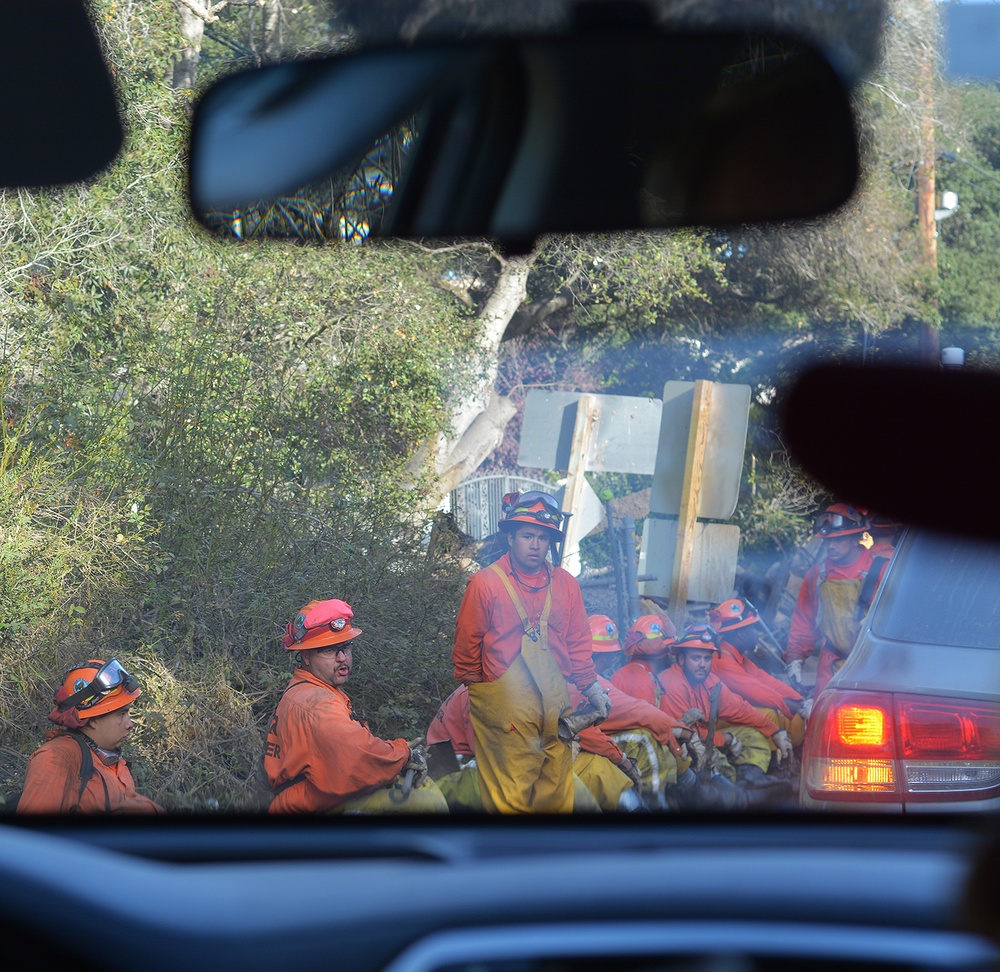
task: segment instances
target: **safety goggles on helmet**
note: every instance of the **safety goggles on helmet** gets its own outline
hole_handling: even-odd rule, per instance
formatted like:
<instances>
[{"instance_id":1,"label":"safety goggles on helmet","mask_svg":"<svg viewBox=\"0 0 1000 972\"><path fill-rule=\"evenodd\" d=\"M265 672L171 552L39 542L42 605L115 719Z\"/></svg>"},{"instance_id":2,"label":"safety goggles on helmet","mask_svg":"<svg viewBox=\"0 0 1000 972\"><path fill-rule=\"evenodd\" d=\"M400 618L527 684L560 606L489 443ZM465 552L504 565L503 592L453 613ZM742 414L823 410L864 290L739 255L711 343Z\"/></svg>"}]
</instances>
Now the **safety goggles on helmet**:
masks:
<instances>
[{"instance_id":1,"label":"safety goggles on helmet","mask_svg":"<svg viewBox=\"0 0 1000 972\"><path fill-rule=\"evenodd\" d=\"M693 649L702 649L719 652L719 637L714 628L707 624L695 624L687 627L674 645L674 650Z\"/></svg>"},{"instance_id":2,"label":"safety goggles on helmet","mask_svg":"<svg viewBox=\"0 0 1000 972\"><path fill-rule=\"evenodd\" d=\"M135 693L139 688L139 682L113 657L98 668L92 679L88 682L78 678L74 686L74 693L58 703L58 710L63 711L73 708L83 711L90 709L112 693L122 690L126 693Z\"/></svg>"},{"instance_id":3,"label":"safety goggles on helmet","mask_svg":"<svg viewBox=\"0 0 1000 972\"><path fill-rule=\"evenodd\" d=\"M509 494L511 497L508 508L504 510L504 519L527 516L546 524L559 528L564 518L564 514L554 497L549 494L539 491L531 491L521 494ZM543 508L537 510L538 505Z\"/></svg>"},{"instance_id":4,"label":"safety goggles on helmet","mask_svg":"<svg viewBox=\"0 0 1000 972\"><path fill-rule=\"evenodd\" d=\"M847 508L848 512L840 512L832 510L825 511L818 516L814 523L814 534L825 538L829 538L864 532L867 528L867 524L862 514L852 508Z\"/></svg>"}]
</instances>

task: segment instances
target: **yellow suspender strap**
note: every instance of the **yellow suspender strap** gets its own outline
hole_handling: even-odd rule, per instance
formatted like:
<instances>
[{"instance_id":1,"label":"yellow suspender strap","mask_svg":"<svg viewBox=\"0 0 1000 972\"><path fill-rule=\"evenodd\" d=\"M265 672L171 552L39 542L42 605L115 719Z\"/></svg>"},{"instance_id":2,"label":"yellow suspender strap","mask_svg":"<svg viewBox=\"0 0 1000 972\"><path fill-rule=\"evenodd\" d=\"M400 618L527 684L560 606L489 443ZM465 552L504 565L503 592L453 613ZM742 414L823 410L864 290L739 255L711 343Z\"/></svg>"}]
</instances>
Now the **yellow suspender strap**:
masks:
<instances>
[{"instance_id":1,"label":"yellow suspender strap","mask_svg":"<svg viewBox=\"0 0 1000 972\"><path fill-rule=\"evenodd\" d=\"M531 625L522 602L506 574L498 562L494 562L491 567L501 579L521 619L525 635L535 642L541 640L541 646L547 650L547 625L552 603L551 582L548 586L545 602L537 630Z\"/></svg>"}]
</instances>

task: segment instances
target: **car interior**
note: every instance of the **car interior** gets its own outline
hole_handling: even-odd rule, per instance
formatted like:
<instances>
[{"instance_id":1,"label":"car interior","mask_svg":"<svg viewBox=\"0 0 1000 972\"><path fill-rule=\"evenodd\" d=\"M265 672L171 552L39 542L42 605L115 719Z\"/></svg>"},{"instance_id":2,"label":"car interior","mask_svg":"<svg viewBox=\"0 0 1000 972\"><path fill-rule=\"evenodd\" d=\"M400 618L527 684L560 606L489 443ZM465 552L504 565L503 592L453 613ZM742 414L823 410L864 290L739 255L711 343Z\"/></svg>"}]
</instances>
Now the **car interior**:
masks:
<instances>
[{"instance_id":1,"label":"car interior","mask_svg":"<svg viewBox=\"0 0 1000 972\"><path fill-rule=\"evenodd\" d=\"M0 818L0 919L11 962L30 969L337 968L356 970L622 970L987 969L1000 966L1000 913L993 890L1000 840L995 812L888 813L869 803L861 811L690 812L601 818L279 819L260 814L188 812L152 819ZM448 241L463 236L490 237L505 258L526 252L546 233L586 234L811 219L846 203L864 172L865 156L852 101L855 67L790 29L792 15L751 31L663 24L641 4L587 4L556 33L385 45L238 71L211 86L194 105L188 169L191 217L227 247L327 245L331 262L362 236ZM831 493L878 510L926 533L999 541L989 417L1000 412L1000 380L991 372L870 363L806 367L783 388L783 433L796 461ZM0 99L7 135L0 153L0 186L9 194L94 180L123 147L122 113L85 0L36 0L5 9L7 48ZM323 193L340 194L377 166L335 228L315 215ZM967 610L996 610L988 589ZM760 72L747 69L751 51L762 52ZM891 586L879 616L892 618ZM616 69L595 71L603 57Z\"/></svg>"}]
</instances>

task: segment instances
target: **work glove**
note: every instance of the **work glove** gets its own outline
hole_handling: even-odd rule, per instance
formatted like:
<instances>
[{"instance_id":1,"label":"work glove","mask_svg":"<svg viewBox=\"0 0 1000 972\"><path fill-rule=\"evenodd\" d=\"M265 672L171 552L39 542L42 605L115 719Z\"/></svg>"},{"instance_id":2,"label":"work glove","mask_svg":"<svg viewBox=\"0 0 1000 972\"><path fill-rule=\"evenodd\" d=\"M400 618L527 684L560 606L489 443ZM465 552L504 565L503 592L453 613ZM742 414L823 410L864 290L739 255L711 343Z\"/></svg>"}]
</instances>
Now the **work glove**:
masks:
<instances>
[{"instance_id":1,"label":"work glove","mask_svg":"<svg viewBox=\"0 0 1000 972\"><path fill-rule=\"evenodd\" d=\"M401 772L404 776L412 770L412 780L411 789L419 788L426 780L428 775L428 767L425 753L422 745L418 745L410 748L410 753L407 761L403 766Z\"/></svg>"},{"instance_id":2,"label":"work glove","mask_svg":"<svg viewBox=\"0 0 1000 972\"><path fill-rule=\"evenodd\" d=\"M729 737L725 747L726 751L731 759L736 759L742 753L743 745L740 739L731 733L724 734Z\"/></svg>"},{"instance_id":3,"label":"work glove","mask_svg":"<svg viewBox=\"0 0 1000 972\"><path fill-rule=\"evenodd\" d=\"M705 717L703 711L698 708L692 708L685 711L681 718L681 722L688 727L694 726L696 723L705 721Z\"/></svg>"},{"instance_id":4,"label":"work glove","mask_svg":"<svg viewBox=\"0 0 1000 972\"><path fill-rule=\"evenodd\" d=\"M799 710L799 714L807 725L810 717L813 706L813 698L808 698L803 701Z\"/></svg>"},{"instance_id":5,"label":"work glove","mask_svg":"<svg viewBox=\"0 0 1000 972\"><path fill-rule=\"evenodd\" d=\"M793 682L801 684L802 679L803 659L795 659L787 664L786 672L789 683Z\"/></svg>"},{"instance_id":6,"label":"work glove","mask_svg":"<svg viewBox=\"0 0 1000 972\"><path fill-rule=\"evenodd\" d=\"M637 762L633 759L624 755L622 760L618 765L619 769L633 781L635 793L642 795L642 783L641 774Z\"/></svg>"},{"instance_id":7,"label":"work glove","mask_svg":"<svg viewBox=\"0 0 1000 972\"><path fill-rule=\"evenodd\" d=\"M602 720L606 719L610 714L612 706L610 698L607 692L600 686L599 682L596 681L582 691L591 704L600 714Z\"/></svg>"},{"instance_id":8,"label":"work glove","mask_svg":"<svg viewBox=\"0 0 1000 972\"><path fill-rule=\"evenodd\" d=\"M684 745L692 762L692 767L696 773L704 766L706 758L706 749L703 741L697 734L693 734L689 739L685 741Z\"/></svg>"},{"instance_id":9,"label":"work glove","mask_svg":"<svg viewBox=\"0 0 1000 972\"><path fill-rule=\"evenodd\" d=\"M791 757L793 748L791 741L786 730L780 728L771 738L776 750L777 762L780 764L782 760Z\"/></svg>"}]
</instances>

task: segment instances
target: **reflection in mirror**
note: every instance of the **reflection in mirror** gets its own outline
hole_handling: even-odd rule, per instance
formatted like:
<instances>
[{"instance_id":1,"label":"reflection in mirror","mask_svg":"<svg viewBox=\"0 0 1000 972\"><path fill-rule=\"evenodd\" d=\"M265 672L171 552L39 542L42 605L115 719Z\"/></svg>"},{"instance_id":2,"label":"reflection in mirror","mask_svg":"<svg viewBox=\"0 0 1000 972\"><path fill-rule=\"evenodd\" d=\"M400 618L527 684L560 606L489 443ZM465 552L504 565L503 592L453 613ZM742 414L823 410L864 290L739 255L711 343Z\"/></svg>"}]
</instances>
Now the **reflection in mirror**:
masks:
<instances>
[{"instance_id":1,"label":"reflection in mirror","mask_svg":"<svg viewBox=\"0 0 1000 972\"><path fill-rule=\"evenodd\" d=\"M675 34L625 30L547 39L497 41L384 50L275 66L230 77L208 92L196 110L191 153L191 200L202 223L225 237L362 241L371 236L491 236L502 241L529 242L543 232L608 231L812 216L841 204L854 189L858 169L855 133L847 91L821 55L809 46L770 36Z\"/></svg>"}]
</instances>

